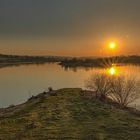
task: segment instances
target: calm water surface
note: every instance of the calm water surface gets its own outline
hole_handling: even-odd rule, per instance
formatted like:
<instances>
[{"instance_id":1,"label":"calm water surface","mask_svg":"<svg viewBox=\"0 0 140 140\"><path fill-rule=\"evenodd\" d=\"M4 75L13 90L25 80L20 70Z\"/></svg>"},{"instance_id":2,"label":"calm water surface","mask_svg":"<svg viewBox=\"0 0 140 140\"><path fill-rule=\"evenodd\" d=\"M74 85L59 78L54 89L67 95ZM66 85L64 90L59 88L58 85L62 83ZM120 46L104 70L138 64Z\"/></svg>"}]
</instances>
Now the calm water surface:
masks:
<instances>
[{"instance_id":1,"label":"calm water surface","mask_svg":"<svg viewBox=\"0 0 140 140\"><path fill-rule=\"evenodd\" d=\"M0 107L6 107L12 104L18 104L23 102L27 100L31 95L35 95L44 91L45 90L50 86L54 88L55 89L73 87L84 87L84 81L91 75L95 73L101 73L105 71L105 69L94 68L90 69L85 69L81 68L75 69L65 69L60 66L56 64L44 64L42 65L25 65L10 67L0 68ZM138 66L119 66L118 68L117 66L117 71L121 74L127 74L136 76L138 79L140 76L140 67ZM139 100L135 102L139 107L140 105L140 100Z\"/></svg>"}]
</instances>

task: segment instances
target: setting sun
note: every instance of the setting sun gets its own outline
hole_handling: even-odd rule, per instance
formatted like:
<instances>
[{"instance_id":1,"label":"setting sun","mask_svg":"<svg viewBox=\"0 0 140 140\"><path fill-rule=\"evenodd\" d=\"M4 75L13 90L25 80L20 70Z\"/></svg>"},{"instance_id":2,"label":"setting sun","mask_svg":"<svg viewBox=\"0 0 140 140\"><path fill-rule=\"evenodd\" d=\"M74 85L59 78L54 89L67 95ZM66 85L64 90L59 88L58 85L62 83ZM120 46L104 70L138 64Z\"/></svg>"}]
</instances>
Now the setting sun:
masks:
<instances>
[{"instance_id":1,"label":"setting sun","mask_svg":"<svg viewBox=\"0 0 140 140\"><path fill-rule=\"evenodd\" d=\"M116 43L115 42L111 42L109 45L110 50L111 49L115 49L116 47Z\"/></svg>"}]
</instances>

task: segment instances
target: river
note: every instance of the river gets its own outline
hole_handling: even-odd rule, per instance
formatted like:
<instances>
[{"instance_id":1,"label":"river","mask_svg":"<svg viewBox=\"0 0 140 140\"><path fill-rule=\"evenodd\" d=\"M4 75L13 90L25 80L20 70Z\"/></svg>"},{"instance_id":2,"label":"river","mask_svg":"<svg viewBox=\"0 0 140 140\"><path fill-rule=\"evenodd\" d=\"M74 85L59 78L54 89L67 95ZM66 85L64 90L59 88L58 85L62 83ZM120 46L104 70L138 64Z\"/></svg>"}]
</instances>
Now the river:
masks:
<instances>
[{"instance_id":1,"label":"river","mask_svg":"<svg viewBox=\"0 0 140 140\"><path fill-rule=\"evenodd\" d=\"M66 88L76 88L74 87L84 88L84 81L93 74L100 73L101 73L107 70L99 68L74 68L72 69L68 68L66 69L55 63L49 63L45 64L41 64L35 65L37 64L25 65L6 67L0 68L0 107L6 107L10 105L14 105L22 103L26 101L30 96L35 95L44 91L48 89L47 88L51 86L53 89ZM117 72L121 73L119 74L131 75L136 76L134 77L140 78L140 67L138 66L134 66L130 65L128 66L118 66L117 68ZM138 106L140 106L140 100L138 100L134 103Z\"/></svg>"}]
</instances>

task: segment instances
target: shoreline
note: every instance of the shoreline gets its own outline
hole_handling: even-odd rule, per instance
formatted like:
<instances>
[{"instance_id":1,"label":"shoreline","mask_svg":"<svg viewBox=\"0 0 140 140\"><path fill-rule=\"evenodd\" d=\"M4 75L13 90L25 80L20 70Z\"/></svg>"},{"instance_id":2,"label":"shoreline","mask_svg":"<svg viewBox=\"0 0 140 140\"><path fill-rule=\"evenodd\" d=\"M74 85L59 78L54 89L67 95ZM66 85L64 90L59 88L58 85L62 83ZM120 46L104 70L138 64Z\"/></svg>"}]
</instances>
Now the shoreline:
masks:
<instances>
[{"instance_id":1,"label":"shoreline","mask_svg":"<svg viewBox=\"0 0 140 140\"><path fill-rule=\"evenodd\" d=\"M47 91L49 92L43 92L36 95L33 95L25 101L25 102L14 105L15 104L11 105L10 105L7 107L0 108L0 116L1 118L1 113L6 111L9 110L22 107L22 106L26 105L26 103L30 102L30 101L45 97L46 99L46 97L57 96L57 91L61 90L65 90L69 89L72 90L79 89L80 91L80 93L81 95L87 97L85 98L93 99L94 101L95 97L94 95L93 97L93 91L85 90L84 90L81 88L60 88L62 89L52 90L51 92ZM136 108L129 106L124 108L120 108L118 104L118 103L115 102L108 98L107 97L107 102L104 102L104 103L115 107L124 111L129 111L133 114L135 114L139 116L140 116L140 110Z\"/></svg>"},{"instance_id":2,"label":"shoreline","mask_svg":"<svg viewBox=\"0 0 140 140\"><path fill-rule=\"evenodd\" d=\"M13 139L22 139L26 140L33 139L90 139L104 139L113 140L111 139L118 140L128 140L128 138L131 140L138 140L140 137L139 129L140 131L140 116L131 112L128 109L124 110L119 108L115 105L106 103L99 100L95 100L94 95L91 98L90 91L84 91L79 88L65 88L49 92L45 92L32 97L26 102L22 104L15 106L7 108L1 112L0 110L0 137L2 140Z\"/></svg>"}]
</instances>

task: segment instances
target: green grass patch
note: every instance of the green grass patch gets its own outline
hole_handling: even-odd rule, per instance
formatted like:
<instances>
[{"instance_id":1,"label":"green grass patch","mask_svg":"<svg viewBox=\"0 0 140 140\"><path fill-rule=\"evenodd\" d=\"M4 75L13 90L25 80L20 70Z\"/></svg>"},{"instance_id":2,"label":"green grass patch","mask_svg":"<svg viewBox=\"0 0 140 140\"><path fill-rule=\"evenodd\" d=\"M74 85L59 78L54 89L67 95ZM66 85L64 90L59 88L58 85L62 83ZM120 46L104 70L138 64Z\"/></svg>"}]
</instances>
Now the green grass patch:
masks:
<instances>
[{"instance_id":1,"label":"green grass patch","mask_svg":"<svg viewBox=\"0 0 140 140\"><path fill-rule=\"evenodd\" d=\"M98 100L92 99L87 98L81 95L81 89L61 89L56 91L56 96L50 96L48 98L45 94L35 99L29 100L25 104L14 107L9 110L7 108L4 114L0 116L0 140L37 140L58 139L67 139L100 140L140 140L140 118L137 116L127 111L116 108L111 109L109 104L106 104Z\"/></svg>"}]
</instances>

